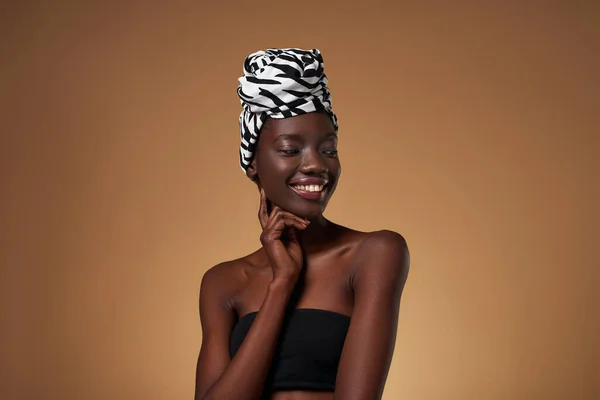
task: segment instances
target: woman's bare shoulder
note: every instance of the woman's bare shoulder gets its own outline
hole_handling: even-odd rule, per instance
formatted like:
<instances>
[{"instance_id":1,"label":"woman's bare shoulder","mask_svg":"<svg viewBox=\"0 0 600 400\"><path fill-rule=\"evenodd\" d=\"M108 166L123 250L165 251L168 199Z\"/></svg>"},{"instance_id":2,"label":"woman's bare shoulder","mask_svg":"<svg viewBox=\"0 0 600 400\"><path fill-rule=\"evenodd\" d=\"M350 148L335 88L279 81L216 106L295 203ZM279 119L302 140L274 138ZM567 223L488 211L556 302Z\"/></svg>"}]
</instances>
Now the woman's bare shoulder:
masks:
<instances>
[{"instance_id":1,"label":"woman's bare shoulder","mask_svg":"<svg viewBox=\"0 0 600 400\"><path fill-rule=\"evenodd\" d=\"M407 276L410 263L410 257L407 243L404 237L400 233L388 229L378 230L379 231L368 232L363 235L360 245L357 248L355 260L355 268L354 272L356 277L363 276L363 279L371 280L377 276L383 279L387 279L394 282L398 282L401 287Z\"/></svg>"},{"instance_id":2,"label":"woman's bare shoulder","mask_svg":"<svg viewBox=\"0 0 600 400\"><path fill-rule=\"evenodd\" d=\"M407 247L407 243L403 235L396 231L387 229L383 229L377 231L367 232L364 239L365 243L369 245L382 246L386 247L399 248Z\"/></svg>"},{"instance_id":3,"label":"woman's bare shoulder","mask_svg":"<svg viewBox=\"0 0 600 400\"><path fill-rule=\"evenodd\" d=\"M199 302L200 308L205 307L215 306L232 313L236 313L238 296L242 291L252 273L258 267L256 266L258 251L245 256L220 262L207 270L201 277Z\"/></svg>"},{"instance_id":4,"label":"woman's bare shoulder","mask_svg":"<svg viewBox=\"0 0 600 400\"><path fill-rule=\"evenodd\" d=\"M352 261L350 264L351 268L355 270L363 266L372 264L375 260L390 259L400 260L408 257L408 245L403 235L396 231L388 229L384 229L371 231L362 231L340 226L344 233L342 236L344 237L343 241L346 247L350 251Z\"/></svg>"},{"instance_id":5,"label":"woman's bare shoulder","mask_svg":"<svg viewBox=\"0 0 600 400\"><path fill-rule=\"evenodd\" d=\"M209 284L212 285L216 285L224 290L231 290L236 288L240 285L244 283L251 270L260 267L260 249L252 253L241 257L220 262L217 264L209 268L203 275L202 279L203 285Z\"/></svg>"},{"instance_id":6,"label":"woman's bare shoulder","mask_svg":"<svg viewBox=\"0 0 600 400\"><path fill-rule=\"evenodd\" d=\"M338 226L344 233L345 242L355 247L357 251L361 252L372 250L373 247L400 248L407 247L406 241L402 234L396 231L388 229L384 229L372 231L362 231L339 225Z\"/></svg>"}]
</instances>

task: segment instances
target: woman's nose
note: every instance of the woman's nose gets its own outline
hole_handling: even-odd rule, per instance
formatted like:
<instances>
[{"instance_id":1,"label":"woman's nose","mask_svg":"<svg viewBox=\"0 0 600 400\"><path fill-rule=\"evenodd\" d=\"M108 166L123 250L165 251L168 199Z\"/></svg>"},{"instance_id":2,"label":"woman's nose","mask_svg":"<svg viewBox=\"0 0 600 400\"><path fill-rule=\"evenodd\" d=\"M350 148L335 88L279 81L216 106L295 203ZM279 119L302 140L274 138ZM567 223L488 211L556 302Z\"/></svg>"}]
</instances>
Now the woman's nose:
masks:
<instances>
[{"instance_id":1,"label":"woman's nose","mask_svg":"<svg viewBox=\"0 0 600 400\"><path fill-rule=\"evenodd\" d=\"M325 173L329 170L322 154L321 155L318 151L312 150L304 152L299 170L299 171L306 174L320 174Z\"/></svg>"}]
</instances>

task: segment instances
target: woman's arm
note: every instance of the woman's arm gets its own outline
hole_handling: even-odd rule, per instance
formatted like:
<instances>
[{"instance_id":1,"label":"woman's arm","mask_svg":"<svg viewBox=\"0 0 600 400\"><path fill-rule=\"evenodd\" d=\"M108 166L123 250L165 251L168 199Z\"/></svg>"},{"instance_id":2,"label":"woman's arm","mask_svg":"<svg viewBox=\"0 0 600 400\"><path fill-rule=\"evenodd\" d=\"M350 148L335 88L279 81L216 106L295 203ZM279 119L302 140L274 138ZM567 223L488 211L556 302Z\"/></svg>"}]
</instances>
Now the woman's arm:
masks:
<instances>
[{"instance_id":1,"label":"woman's arm","mask_svg":"<svg viewBox=\"0 0 600 400\"><path fill-rule=\"evenodd\" d=\"M235 319L228 288L232 283L231 274L218 272L225 268L217 266L208 271L203 278L201 286L200 303L201 322L203 326L203 341L197 364L197 378L195 400L217 399L222 400L252 400L260 398L275 351L288 303L303 266L303 256L301 247L296 235L296 230L303 230L308 226L308 222L275 206L270 213L265 193L261 188L261 199L258 218L263 229L260 238L262 245L271 265L273 276L260 309L236 355L230 360L229 343ZM287 232L286 239L282 240L283 231Z\"/></svg>"},{"instance_id":2,"label":"woman's arm","mask_svg":"<svg viewBox=\"0 0 600 400\"><path fill-rule=\"evenodd\" d=\"M197 361L195 400L220 399L251 400L260 398L272 359L283 320L286 306L294 286L294 281L275 280L269 285L267 293L258 314L240 348L232 360L229 354L230 335L235 323L235 313L231 307L223 289L232 282L227 282L227 274L218 273L221 266L217 266L208 271L203 277L200 292L200 309L203 337L200 353Z\"/></svg>"},{"instance_id":3,"label":"woman's arm","mask_svg":"<svg viewBox=\"0 0 600 400\"><path fill-rule=\"evenodd\" d=\"M400 300L409 269L409 252L405 241L401 235L390 231L379 231L369 235L360 246L355 266L352 283L355 299L352 317L341 358L336 381L335 399L348 400L376 400L381 399L394 350L397 328Z\"/></svg>"}]
</instances>

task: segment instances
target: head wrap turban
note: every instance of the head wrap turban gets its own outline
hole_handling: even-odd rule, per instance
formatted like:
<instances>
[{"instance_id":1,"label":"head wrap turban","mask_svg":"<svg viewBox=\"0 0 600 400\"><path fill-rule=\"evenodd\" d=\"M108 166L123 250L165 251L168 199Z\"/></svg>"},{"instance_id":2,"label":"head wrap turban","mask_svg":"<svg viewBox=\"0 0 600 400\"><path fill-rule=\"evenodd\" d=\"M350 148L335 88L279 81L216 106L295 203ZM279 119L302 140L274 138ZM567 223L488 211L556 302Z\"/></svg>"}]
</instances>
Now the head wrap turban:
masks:
<instances>
[{"instance_id":1,"label":"head wrap turban","mask_svg":"<svg viewBox=\"0 0 600 400\"><path fill-rule=\"evenodd\" d=\"M311 112L324 111L329 115L336 131L338 127L337 119L331 107L331 97L327 84L322 55L318 49L306 50L294 48L286 49L270 49L249 54L244 63L244 75L238 79L239 83L237 91L242 107L242 111L239 118L241 142L240 149L240 165L245 173L252 160L261 128L268 117L277 119L290 117Z\"/></svg>"}]
</instances>

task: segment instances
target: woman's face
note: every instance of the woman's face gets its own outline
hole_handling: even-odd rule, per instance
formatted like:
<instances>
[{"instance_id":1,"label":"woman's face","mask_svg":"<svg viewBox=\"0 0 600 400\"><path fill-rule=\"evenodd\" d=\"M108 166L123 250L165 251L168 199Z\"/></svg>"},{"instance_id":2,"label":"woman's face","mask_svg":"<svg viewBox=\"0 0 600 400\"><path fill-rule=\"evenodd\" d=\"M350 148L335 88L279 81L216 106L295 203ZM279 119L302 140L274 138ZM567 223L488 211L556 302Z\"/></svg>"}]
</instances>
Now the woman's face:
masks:
<instances>
[{"instance_id":1,"label":"woman's face","mask_svg":"<svg viewBox=\"0 0 600 400\"><path fill-rule=\"evenodd\" d=\"M282 119L270 119L264 124L260 134L254 159L246 174L252 179L257 179L257 183L264 189L268 199L281 208L303 218L314 219L322 214L336 187L341 171L341 167L337 152L337 135L328 114L315 112Z\"/></svg>"}]
</instances>

